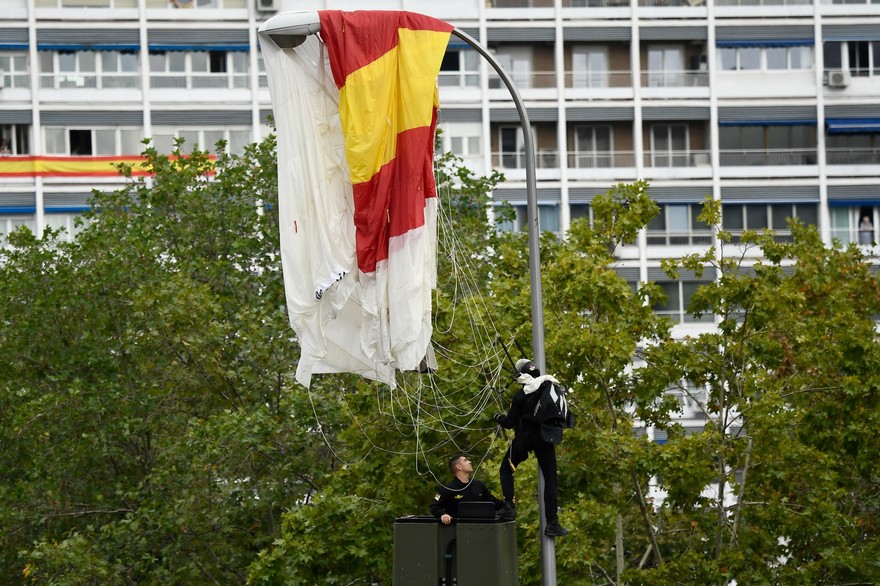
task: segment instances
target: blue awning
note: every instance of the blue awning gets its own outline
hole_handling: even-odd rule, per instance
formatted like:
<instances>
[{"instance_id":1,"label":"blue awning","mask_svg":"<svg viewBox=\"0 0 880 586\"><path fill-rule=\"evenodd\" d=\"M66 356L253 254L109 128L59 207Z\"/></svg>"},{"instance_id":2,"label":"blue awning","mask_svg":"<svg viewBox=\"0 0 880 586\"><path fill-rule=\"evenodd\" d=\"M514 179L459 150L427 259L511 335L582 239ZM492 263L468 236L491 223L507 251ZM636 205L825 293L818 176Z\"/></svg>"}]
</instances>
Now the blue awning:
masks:
<instances>
[{"instance_id":1,"label":"blue awning","mask_svg":"<svg viewBox=\"0 0 880 586\"><path fill-rule=\"evenodd\" d=\"M798 119L788 120L782 119L780 120L722 120L718 122L719 126L801 126L814 126L818 123L816 119Z\"/></svg>"},{"instance_id":2,"label":"blue awning","mask_svg":"<svg viewBox=\"0 0 880 586\"><path fill-rule=\"evenodd\" d=\"M6 43L0 43L0 51L8 51L27 50L29 46L27 43L19 43L10 42Z\"/></svg>"},{"instance_id":3,"label":"blue awning","mask_svg":"<svg viewBox=\"0 0 880 586\"><path fill-rule=\"evenodd\" d=\"M835 134L856 133L860 134L875 133L880 133L880 118L827 118L826 123L829 134Z\"/></svg>"},{"instance_id":4,"label":"blue awning","mask_svg":"<svg viewBox=\"0 0 880 586\"><path fill-rule=\"evenodd\" d=\"M716 41L716 46L720 48L743 47L780 47L803 46L812 46L815 44L813 39L804 38L806 39L779 39L775 40L771 39L759 40L720 40Z\"/></svg>"},{"instance_id":5,"label":"blue awning","mask_svg":"<svg viewBox=\"0 0 880 586\"><path fill-rule=\"evenodd\" d=\"M37 48L41 51L110 51L133 52L139 51L140 46L136 44L85 44L79 43L75 44L67 43L38 43Z\"/></svg>"},{"instance_id":6,"label":"blue awning","mask_svg":"<svg viewBox=\"0 0 880 586\"><path fill-rule=\"evenodd\" d=\"M245 52L249 51L249 46L239 44L217 45L206 45L162 44L149 44L149 51L236 51Z\"/></svg>"},{"instance_id":7,"label":"blue awning","mask_svg":"<svg viewBox=\"0 0 880 586\"><path fill-rule=\"evenodd\" d=\"M36 213L36 206L14 206L4 207L0 206L0 214L32 214Z\"/></svg>"}]
</instances>

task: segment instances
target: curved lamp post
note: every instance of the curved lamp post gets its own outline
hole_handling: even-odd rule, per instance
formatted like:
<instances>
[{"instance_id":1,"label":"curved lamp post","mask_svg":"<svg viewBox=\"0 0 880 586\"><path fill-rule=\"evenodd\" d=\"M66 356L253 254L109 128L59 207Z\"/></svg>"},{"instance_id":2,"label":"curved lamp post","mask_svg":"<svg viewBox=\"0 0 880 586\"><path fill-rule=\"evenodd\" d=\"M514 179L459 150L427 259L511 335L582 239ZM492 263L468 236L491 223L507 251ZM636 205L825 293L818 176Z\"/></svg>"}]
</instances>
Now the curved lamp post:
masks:
<instances>
[{"instance_id":1,"label":"curved lamp post","mask_svg":"<svg viewBox=\"0 0 880 586\"><path fill-rule=\"evenodd\" d=\"M524 138L527 191L527 212L532 323L532 340L533 360L542 372L546 372L545 348L540 258L540 237L536 185L536 153L527 110L512 80L489 51L467 33L455 28L451 33L463 40L485 58L498 74L510 93L519 116ZM287 49L293 48L303 43L306 37L320 31L320 19L317 11L284 12L271 18L260 26L259 32L269 35L279 47ZM542 543L542 581L544 586L556 586L555 542L553 538L543 535L546 524L546 514L543 497L545 489L543 475L539 468L538 478L540 521L540 531Z\"/></svg>"}]
</instances>

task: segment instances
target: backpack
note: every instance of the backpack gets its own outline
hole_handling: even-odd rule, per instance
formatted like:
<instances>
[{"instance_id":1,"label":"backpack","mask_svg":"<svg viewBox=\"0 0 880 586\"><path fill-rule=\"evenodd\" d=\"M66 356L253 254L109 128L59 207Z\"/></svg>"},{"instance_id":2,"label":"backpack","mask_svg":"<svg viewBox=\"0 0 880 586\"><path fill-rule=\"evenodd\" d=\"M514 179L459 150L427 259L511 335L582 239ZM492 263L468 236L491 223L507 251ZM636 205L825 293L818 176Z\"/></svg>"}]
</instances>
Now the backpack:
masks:
<instances>
[{"instance_id":1,"label":"backpack","mask_svg":"<svg viewBox=\"0 0 880 586\"><path fill-rule=\"evenodd\" d=\"M539 398L532 413L527 416L528 419L539 425L543 440L554 445L558 444L562 441L563 429L574 427L574 418L567 401L565 388L561 384L546 382L541 385Z\"/></svg>"}]
</instances>

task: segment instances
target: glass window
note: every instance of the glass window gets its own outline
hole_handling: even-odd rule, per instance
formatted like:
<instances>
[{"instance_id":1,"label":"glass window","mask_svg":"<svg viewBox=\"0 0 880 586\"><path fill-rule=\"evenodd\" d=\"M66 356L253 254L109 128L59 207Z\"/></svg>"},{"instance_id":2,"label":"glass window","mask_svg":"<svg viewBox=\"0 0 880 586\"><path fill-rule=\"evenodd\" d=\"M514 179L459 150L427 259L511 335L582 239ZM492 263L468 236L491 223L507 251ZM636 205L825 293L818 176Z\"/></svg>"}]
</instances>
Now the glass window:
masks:
<instances>
[{"instance_id":1,"label":"glass window","mask_svg":"<svg viewBox=\"0 0 880 586\"><path fill-rule=\"evenodd\" d=\"M239 51L231 52L232 70L235 73L248 73L248 53Z\"/></svg>"},{"instance_id":2,"label":"glass window","mask_svg":"<svg viewBox=\"0 0 880 586\"><path fill-rule=\"evenodd\" d=\"M148 59L149 67L152 72L166 72L166 53L153 53L151 52Z\"/></svg>"},{"instance_id":3,"label":"glass window","mask_svg":"<svg viewBox=\"0 0 880 586\"><path fill-rule=\"evenodd\" d=\"M230 130L229 135L230 135L228 149L230 152L240 154L244 152L245 148L251 141L251 130Z\"/></svg>"},{"instance_id":4,"label":"glass window","mask_svg":"<svg viewBox=\"0 0 880 586\"><path fill-rule=\"evenodd\" d=\"M539 217L539 223L541 231L560 232L560 227L558 206L554 205L538 205Z\"/></svg>"},{"instance_id":5,"label":"glass window","mask_svg":"<svg viewBox=\"0 0 880 586\"><path fill-rule=\"evenodd\" d=\"M74 53L70 52L60 52L58 55L58 61L59 71L64 72L76 72L76 57Z\"/></svg>"},{"instance_id":6,"label":"glass window","mask_svg":"<svg viewBox=\"0 0 880 586\"><path fill-rule=\"evenodd\" d=\"M873 70L873 75L877 76L880 75L880 42L874 41L872 44Z\"/></svg>"},{"instance_id":7,"label":"glass window","mask_svg":"<svg viewBox=\"0 0 880 586\"><path fill-rule=\"evenodd\" d=\"M45 147L48 154L67 154L64 128L44 128Z\"/></svg>"},{"instance_id":8,"label":"glass window","mask_svg":"<svg viewBox=\"0 0 880 586\"><path fill-rule=\"evenodd\" d=\"M183 148L189 151L199 148L204 148L199 138L199 131L195 130L183 130L179 132L179 137L184 139L184 146Z\"/></svg>"},{"instance_id":9,"label":"glass window","mask_svg":"<svg viewBox=\"0 0 880 586\"><path fill-rule=\"evenodd\" d=\"M128 73L134 73L138 72L138 57L136 53L132 52L122 52L119 57L120 63L120 71Z\"/></svg>"},{"instance_id":10,"label":"glass window","mask_svg":"<svg viewBox=\"0 0 880 586\"><path fill-rule=\"evenodd\" d=\"M76 155L85 156L93 154L92 135L92 131L85 129L70 129L68 133L70 144L70 155Z\"/></svg>"},{"instance_id":11,"label":"glass window","mask_svg":"<svg viewBox=\"0 0 880 586\"><path fill-rule=\"evenodd\" d=\"M112 51L102 51L100 55L101 59L101 68L104 73L117 72L119 66L118 59L119 61L119 56L118 52Z\"/></svg>"},{"instance_id":12,"label":"glass window","mask_svg":"<svg viewBox=\"0 0 880 586\"><path fill-rule=\"evenodd\" d=\"M767 68L771 70L783 70L788 69L788 49L784 47L770 47L766 49Z\"/></svg>"},{"instance_id":13,"label":"glass window","mask_svg":"<svg viewBox=\"0 0 880 586\"><path fill-rule=\"evenodd\" d=\"M43 73L54 73L54 53L47 51L40 51L39 54L40 71Z\"/></svg>"},{"instance_id":14,"label":"glass window","mask_svg":"<svg viewBox=\"0 0 880 586\"><path fill-rule=\"evenodd\" d=\"M116 145L116 130L103 129L101 130L95 130L95 145L94 154L99 155L113 155L117 154Z\"/></svg>"},{"instance_id":15,"label":"glass window","mask_svg":"<svg viewBox=\"0 0 880 586\"><path fill-rule=\"evenodd\" d=\"M204 131L204 144L199 145L201 149L209 151L213 153L216 152L216 143L221 140L225 140L225 132L222 130L213 130L207 131Z\"/></svg>"},{"instance_id":16,"label":"glass window","mask_svg":"<svg viewBox=\"0 0 880 586\"><path fill-rule=\"evenodd\" d=\"M767 206L759 204L760 205L746 205L746 225L748 229L755 230L760 230L768 227Z\"/></svg>"},{"instance_id":17,"label":"glass window","mask_svg":"<svg viewBox=\"0 0 880 586\"><path fill-rule=\"evenodd\" d=\"M841 54L842 56L841 46L841 42L825 42L823 46L823 51L824 65L826 69L841 69L842 65Z\"/></svg>"},{"instance_id":18,"label":"glass window","mask_svg":"<svg viewBox=\"0 0 880 586\"><path fill-rule=\"evenodd\" d=\"M744 229L743 214L743 205L737 204L724 204L722 208L723 216L723 227L727 230L740 230Z\"/></svg>"},{"instance_id":19,"label":"glass window","mask_svg":"<svg viewBox=\"0 0 880 586\"><path fill-rule=\"evenodd\" d=\"M157 152L164 154L169 154L173 151L175 144L175 137L173 133L163 132L154 132L152 139L152 143Z\"/></svg>"},{"instance_id":20,"label":"glass window","mask_svg":"<svg viewBox=\"0 0 880 586\"><path fill-rule=\"evenodd\" d=\"M175 72L186 72L186 53L179 51L173 51L168 54L168 71Z\"/></svg>"},{"instance_id":21,"label":"glass window","mask_svg":"<svg viewBox=\"0 0 880 586\"><path fill-rule=\"evenodd\" d=\"M143 135L140 129L122 129L120 132L120 154L126 155L129 154L140 154L145 146L141 142Z\"/></svg>"},{"instance_id":22,"label":"glass window","mask_svg":"<svg viewBox=\"0 0 880 586\"><path fill-rule=\"evenodd\" d=\"M202 51L191 53L191 64L193 72L209 72L209 57L208 52Z\"/></svg>"},{"instance_id":23,"label":"glass window","mask_svg":"<svg viewBox=\"0 0 880 586\"><path fill-rule=\"evenodd\" d=\"M589 204L570 204L570 220L573 221L580 218L589 218L590 212L590 208Z\"/></svg>"},{"instance_id":24,"label":"glass window","mask_svg":"<svg viewBox=\"0 0 880 586\"><path fill-rule=\"evenodd\" d=\"M772 224L771 228L774 230L788 230L787 220L794 215L791 204L774 204L771 206L772 220Z\"/></svg>"},{"instance_id":25,"label":"glass window","mask_svg":"<svg viewBox=\"0 0 880 586\"><path fill-rule=\"evenodd\" d=\"M97 56L95 51L83 51L78 53L79 57L79 71L86 72L95 72L97 67Z\"/></svg>"},{"instance_id":26,"label":"glass window","mask_svg":"<svg viewBox=\"0 0 880 586\"><path fill-rule=\"evenodd\" d=\"M741 70L756 70L761 68L761 48L757 47L745 47L740 49L739 54L740 61L739 68Z\"/></svg>"},{"instance_id":27,"label":"glass window","mask_svg":"<svg viewBox=\"0 0 880 586\"><path fill-rule=\"evenodd\" d=\"M813 66L812 51L812 47L806 46L799 46L790 48L791 62L791 69L811 69Z\"/></svg>"},{"instance_id":28,"label":"glass window","mask_svg":"<svg viewBox=\"0 0 880 586\"><path fill-rule=\"evenodd\" d=\"M814 226L818 225L818 204L796 204L796 215L799 220L806 225L810 225Z\"/></svg>"},{"instance_id":29,"label":"glass window","mask_svg":"<svg viewBox=\"0 0 880 586\"><path fill-rule=\"evenodd\" d=\"M211 73L223 73L227 72L227 53L222 51L209 51L209 65Z\"/></svg>"},{"instance_id":30,"label":"glass window","mask_svg":"<svg viewBox=\"0 0 880 586\"><path fill-rule=\"evenodd\" d=\"M689 222L688 219L688 205L666 205L669 232L676 233L688 233Z\"/></svg>"},{"instance_id":31,"label":"glass window","mask_svg":"<svg viewBox=\"0 0 880 586\"><path fill-rule=\"evenodd\" d=\"M718 60L720 69L726 71L732 71L736 69L737 53L736 48L724 47L718 49Z\"/></svg>"}]
</instances>

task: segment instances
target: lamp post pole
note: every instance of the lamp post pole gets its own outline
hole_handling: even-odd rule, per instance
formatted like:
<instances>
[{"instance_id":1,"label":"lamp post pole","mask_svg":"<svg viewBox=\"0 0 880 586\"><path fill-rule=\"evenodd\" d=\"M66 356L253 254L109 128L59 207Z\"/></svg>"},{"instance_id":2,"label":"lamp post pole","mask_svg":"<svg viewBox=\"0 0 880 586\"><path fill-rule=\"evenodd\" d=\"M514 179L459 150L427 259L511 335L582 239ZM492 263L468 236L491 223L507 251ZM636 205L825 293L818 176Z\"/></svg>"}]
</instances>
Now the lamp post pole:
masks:
<instances>
[{"instance_id":1,"label":"lamp post pole","mask_svg":"<svg viewBox=\"0 0 880 586\"><path fill-rule=\"evenodd\" d=\"M527 110L512 80L491 53L467 33L455 28L453 34L466 42L488 61L510 92L519 116L524 138L526 177L528 236L529 248L529 264L532 322L532 342L533 360L542 373L546 373L542 286L541 279L539 218L537 204L536 175L536 151ZM555 542L553 538L544 535L547 516L544 503L545 482L539 466L538 481L538 494L540 517L539 531L542 545L542 586L556 586Z\"/></svg>"},{"instance_id":2,"label":"lamp post pole","mask_svg":"<svg viewBox=\"0 0 880 586\"><path fill-rule=\"evenodd\" d=\"M532 323L532 358L541 372L546 372L543 306L540 259L540 237L536 183L536 152L527 110L512 80L491 53L477 41L456 27L452 32L483 56L498 74L510 93L519 116L524 138L527 192L527 212ZM258 31L271 35L279 47L292 48L302 43L308 35L320 32L320 22L317 11L302 11L277 14L263 24ZM557 586L554 538L544 536L547 514L544 503L545 482L539 466L538 481L538 496L540 516L540 531L542 559L542 586Z\"/></svg>"}]
</instances>

